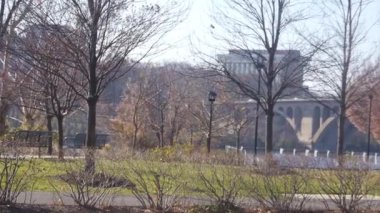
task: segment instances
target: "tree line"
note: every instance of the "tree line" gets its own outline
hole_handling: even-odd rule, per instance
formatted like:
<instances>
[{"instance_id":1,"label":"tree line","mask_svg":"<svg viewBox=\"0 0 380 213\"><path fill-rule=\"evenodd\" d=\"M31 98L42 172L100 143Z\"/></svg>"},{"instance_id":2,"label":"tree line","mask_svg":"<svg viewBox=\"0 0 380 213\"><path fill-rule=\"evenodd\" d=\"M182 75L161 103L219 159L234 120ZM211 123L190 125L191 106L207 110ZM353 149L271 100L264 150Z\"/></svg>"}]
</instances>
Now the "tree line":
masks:
<instances>
[{"instance_id":1,"label":"tree line","mask_svg":"<svg viewBox=\"0 0 380 213\"><path fill-rule=\"evenodd\" d=\"M132 148L140 146L142 138L150 136L149 142L156 141L156 146L172 145L178 140L192 141L196 134L202 139L205 135L201 132L207 129L207 101L193 101L205 95L204 88L218 89L221 101L231 101L238 96L253 99L265 114L265 150L269 155L273 150L274 108L279 99L289 97L293 91L301 90L317 100L321 96L332 98L339 104L339 111L335 112L339 119L337 149L339 155L344 153L344 124L349 116L350 108L364 99L363 94L376 89L378 66L363 66L373 59L362 57L359 47L364 41L365 36L362 30L362 14L371 2L363 0L334 1L329 3L311 3L323 14L327 14L329 22L324 24L323 35L297 29L308 18L304 3L285 0L233 0L217 6L211 29L216 40L227 49L232 49L259 71L250 76L238 75L222 57L199 52L200 63L194 67L183 65L180 70L190 71L185 73L168 72L181 65L170 65L164 67L137 69L143 59L154 53L165 35L184 19L183 13L189 8L179 3L155 4L125 0L80 0L62 1L2 0L0 7L0 36L3 66L0 111L0 133L6 133L6 116L12 105L17 105L25 118L25 122L32 126L36 116L41 114L46 117L49 131L53 117L58 121L59 146L59 157L63 159L63 119L74 110L84 104L88 110L86 148L86 171L95 171L95 151L97 107L99 98L111 83L133 71L141 72L135 82L128 84L124 99L118 110L118 114L112 121L112 127L127 132ZM236 109L232 106L233 115L219 116L220 127L240 123L231 129L238 135L251 121L244 108ZM309 78L315 86L312 90L306 89L302 83ZM293 57L291 49L300 49L302 57ZM298 37L296 41L287 42L289 36ZM194 80L190 81L182 75L191 76ZM374 83L359 83L366 79ZM260 80L262 86L258 87L256 82ZM279 53L284 55L282 59L278 59Z\"/></svg>"}]
</instances>

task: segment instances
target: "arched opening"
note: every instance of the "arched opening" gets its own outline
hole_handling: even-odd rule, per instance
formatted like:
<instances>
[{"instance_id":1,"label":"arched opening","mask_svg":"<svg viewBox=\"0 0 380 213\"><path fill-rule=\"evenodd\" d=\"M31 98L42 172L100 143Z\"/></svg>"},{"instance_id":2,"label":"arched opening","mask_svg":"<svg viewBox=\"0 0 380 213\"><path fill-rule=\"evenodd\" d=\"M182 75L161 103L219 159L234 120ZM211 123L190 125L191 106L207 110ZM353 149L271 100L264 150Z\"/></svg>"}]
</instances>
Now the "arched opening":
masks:
<instances>
[{"instance_id":1,"label":"arched opening","mask_svg":"<svg viewBox=\"0 0 380 213\"><path fill-rule=\"evenodd\" d=\"M328 124L323 130L318 137L315 138L315 143L313 146L313 148L321 151L331 150L329 151L334 152L336 151L337 131L337 120L336 118Z\"/></svg>"},{"instance_id":2,"label":"arched opening","mask_svg":"<svg viewBox=\"0 0 380 213\"><path fill-rule=\"evenodd\" d=\"M291 119L293 118L293 108L292 107L288 107L286 113L287 117Z\"/></svg>"},{"instance_id":3,"label":"arched opening","mask_svg":"<svg viewBox=\"0 0 380 213\"><path fill-rule=\"evenodd\" d=\"M330 116L330 109L326 107L323 107L323 109L322 122L325 122Z\"/></svg>"},{"instance_id":4,"label":"arched opening","mask_svg":"<svg viewBox=\"0 0 380 213\"><path fill-rule=\"evenodd\" d=\"M274 123L280 126L286 125L287 121L286 120L279 112L275 112L274 121Z\"/></svg>"},{"instance_id":5,"label":"arched opening","mask_svg":"<svg viewBox=\"0 0 380 213\"><path fill-rule=\"evenodd\" d=\"M320 125L321 112L320 107L316 106L315 108L314 106L312 121L312 134L314 135L317 131L319 129Z\"/></svg>"},{"instance_id":6,"label":"arched opening","mask_svg":"<svg viewBox=\"0 0 380 213\"><path fill-rule=\"evenodd\" d=\"M281 113L280 108L275 114L274 119L273 134L273 138L274 142L273 145L275 149L283 148L288 149L296 148L300 148L303 146L299 142L296 131L292 127L288 121L288 119L286 115L282 112Z\"/></svg>"}]
</instances>

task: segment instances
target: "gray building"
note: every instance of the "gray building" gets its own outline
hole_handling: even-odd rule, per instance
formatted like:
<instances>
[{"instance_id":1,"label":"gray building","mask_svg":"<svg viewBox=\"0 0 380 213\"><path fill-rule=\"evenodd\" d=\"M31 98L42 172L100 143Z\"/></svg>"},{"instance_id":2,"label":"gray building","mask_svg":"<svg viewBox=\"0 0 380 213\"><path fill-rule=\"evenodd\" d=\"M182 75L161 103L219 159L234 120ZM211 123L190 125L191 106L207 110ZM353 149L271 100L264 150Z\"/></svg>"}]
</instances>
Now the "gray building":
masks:
<instances>
[{"instance_id":1,"label":"gray building","mask_svg":"<svg viewBox=\"0 0 380 213\"><path fill-rule=\"evenodd\" d=\"M274 69L277 74L275 80L274 89L281 89L286 84L286 91L284 91L284 96L289 97L304 97L302 90L304 81L304 68L307 63L306 59L301 54L299 50L277 50L275 57L275 65ZM242 81L251 84L253 88L257 85L258 79L258 72L257 65L261 63L265 66L266 62L268 59L268 54L266 50L236 50L232 49L226 54L219 54L217 57L220 62L223 63L225 69L234 76ZM266 76L263 70L262 78L265 82ZM265 86L261 89L265 91Z\"/></svg>"}]
</instances>

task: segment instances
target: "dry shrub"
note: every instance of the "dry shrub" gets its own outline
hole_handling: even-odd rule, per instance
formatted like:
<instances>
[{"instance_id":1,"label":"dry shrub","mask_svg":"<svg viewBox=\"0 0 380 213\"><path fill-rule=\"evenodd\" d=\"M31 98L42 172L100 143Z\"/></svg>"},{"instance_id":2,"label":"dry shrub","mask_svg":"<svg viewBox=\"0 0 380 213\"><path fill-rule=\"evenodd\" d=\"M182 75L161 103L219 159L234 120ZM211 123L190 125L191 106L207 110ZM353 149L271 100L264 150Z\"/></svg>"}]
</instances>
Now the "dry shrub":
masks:
<instances>
[{"instance_id":1,"label":"dry shrub","mask_svg":"<svg viewBox=\"0 0 380 213\"><path fill-rule=\"evenodd\" d=\"M66 196L72 198L75 203L83 207L92 209L98 207L105 206L109 206L116 193L120 190L120 187L126 187L131 186L129 182L120 178L117 178L113 175L109 173L110 169L111 168L107 168L106 164L97 164L97 170L95 173L87 172L83 171L84 166L82 161L74 161L68 162L64 164L64 174L57 177L59 180L65 183L65 188L61 189L56 188L54 184L51 184L54 188L57 195L62 200L62 196Z\"/></svg>"},{"instance_id":2,"label":"dry shrub","mask_svg":"<svg viewBox=\"0 0 380 213\"><path fill-rule=\"evenodd\" d=\"M242 176L241 168L239 167L230 166L213 164L198 164L196 169L198 178L200 182L199 186L196 186L194 190L200 192L207 197L212 200L217 207L218 211L225 211L237 209L239 205L239 198L241 198L242 186L241 182Z\"/></svg>"},{"instance_id":3,"label":"dry shrub","mask_svg":"<svg viewBox=\"0 0 380 213\"><path fill-rule=\"evenodd\" d=\"M257 164L256 168L248 169L249 177L245 179L245 186L249 192L249 197L255 200L264 208L270 210L283 211L287 212L292 211L300 211L304 210L306 202L311 198L307 195L306 190L308 187L308 175L304 171L297 169L281 168L278 166L278 162L269 157Z\"/></svg>"},{"instance_id":4,"label":"dry shrub","mask_svg":"<svg viewBox=\"0 0 380 213\"><path fill-rule=\"evenodd\" d=\"M330 204L334 204L342 212L355 212L363 210L369 210L371 207L371 201L367 199L367 195L373 192L375 184L376 186L374 175L370 170L370 168L364 163L351 158L346 158L341 165L329 170L318 170L317 179L319 181L320 193L323 199L323 203L325 204L326 208L330 208Z\"/></svg>"},{"instance_id":5,"label":"dry shrub","mask_svg":"<svg viewBox=\"0 0 380 213\"><path fill-rule=\"evenodd\" d=\"M128 180L130 180L133 185L130 189L133 194L143 207L166 212L172 209L178 202L187 183L184 179L183 172L180 164L170 163L172 164L164 163L158 163L150 161L141 160L139 161L132 161L128 163L125 175Z\"/></svg>"},{"instance_id":6,"label":"dry shrub","mask_svg":"<svg viewBox=\"0 0 380 213\"><path fill-rule=\"evenodd\" d=\"M37 172L36 161L32 158L28 159L20 155L16 149L3 150L2 155L0 159L0 204L14 204L19 196L21 192L25 191L34 184Z\"/></svg>"}]
</instances>

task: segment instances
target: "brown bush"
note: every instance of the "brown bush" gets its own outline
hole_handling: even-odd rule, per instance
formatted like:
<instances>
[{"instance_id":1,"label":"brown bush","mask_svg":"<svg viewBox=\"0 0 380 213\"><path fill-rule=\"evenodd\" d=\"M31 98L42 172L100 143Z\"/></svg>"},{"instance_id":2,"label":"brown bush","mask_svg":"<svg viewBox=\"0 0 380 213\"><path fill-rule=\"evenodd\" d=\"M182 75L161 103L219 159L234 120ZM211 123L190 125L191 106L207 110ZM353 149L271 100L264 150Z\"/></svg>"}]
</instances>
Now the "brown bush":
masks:
<instances>
[{"instance_id":1,"label":"brown bush","mask_svg":"<svg viewBox=\"0 0 380 213\"><path fill-rule=\"evenodd\" d=\"M60 198L63 196L67 196L73 199L74 202L80 206L91 209L102 206L108 206L113 198L120 188L114 188L117 187L130 187L131 183L124 179L118 178L109 173L110 169L106 167L102 164L98 163L97 167L97 171L95 173L87 172L83 171L83 161L72 161L65 163L64 169L65 174L57 176L59 180L63 181L68 189L68 191L62 191L62 189L57 189L54 184L51 184Z\"/></svg>"},{"instance_id":2,"label":"brown bush","mask_svg":"<svg viewBox=\"0 0 380 213\"><path fill-rule=\"evenodd\" d=\"M309 178L306 172L299 169L281 168L275 160L271 158L266 158L265 160L257 164L257 167L248 169L249 176L245 181L245 186L249 192L249 197L255 200L264 208L270 210L290 212L289 211L303 211L306 203L311 199L306 192Z\"/></svg>"},{"instance_id":3,"label":"brown bush","mask_svg":"<svg viewBox=\"0 0 380 213\"><path fill-rule=\"evenodd\" d=\"M125 177L133 183L133 187L130 187L131 192L144 208L148 208L165 212L171 210L179 201L181 194L187 183L184 179L182 170L180 165L172 164L162 162L158 165L156 162L141 160L143 161L137 161L129 162L124 171Z\"/></svg>"},{"instance_id":4,"label":"brown bush","mask_svg":"<svg viewBox=\"0 0 380 213\"><path fill-rule=\"evenodd\" d=\"M331 203L336 205L342 212L356 212L362 210L368 210L371 206L371 202L365 199L367 195L371 193L374 189L375 184L373 174L367 165L355 159L346 158L340 166L327 170L319 170L317 177L320 189L320 193L323 199L323 203L325 204L326 208L330 208Z\"/></svg>"}]
</instances>

